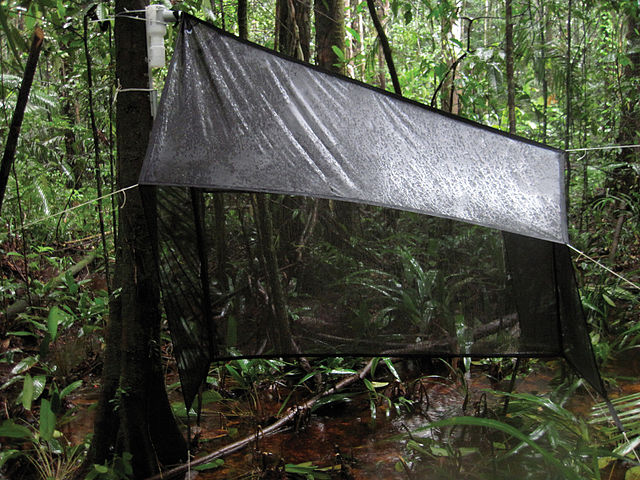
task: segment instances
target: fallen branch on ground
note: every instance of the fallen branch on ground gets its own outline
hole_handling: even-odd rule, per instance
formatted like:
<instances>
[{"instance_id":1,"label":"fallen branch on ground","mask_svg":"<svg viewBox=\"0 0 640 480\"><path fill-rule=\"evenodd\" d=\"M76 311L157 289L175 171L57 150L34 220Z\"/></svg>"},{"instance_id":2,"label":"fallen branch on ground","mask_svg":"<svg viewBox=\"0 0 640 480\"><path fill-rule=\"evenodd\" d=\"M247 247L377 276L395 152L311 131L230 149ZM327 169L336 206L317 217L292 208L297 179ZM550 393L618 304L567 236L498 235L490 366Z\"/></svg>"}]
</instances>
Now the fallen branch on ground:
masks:
<instances>
[{"instance_id":1,"label":"fallen branch on ground","mask_svg":"<svg viewBox=\"0 0 640 480\"><path fill-rule=\"evenodd\" d=\"M291 407L287 410L282 417L272 424L265 428L240 440L219 449L202 457L195 459L188 464L184 464L149 478L145 480L165 480L174 478L185 473L190 469L207 463L219 458L225 457L242 449L248 445L279 431L292 421L302 412L310 410L319 400L327 396L332 395L340 391L359 380L362 380L371 370L373 363L373 358L359 372L342 380L331 388L313 397L302 404Z\"/></svg>"},{"instance_id":2,"label":"fallen branch on ground","mask_svg":"<svg viewBox=\"0 0 640 480\"><path fill-rule=\"evenodd\" d=\"M456 337L446 337L435 340L427 340L415 343L388 342L384 336L381 340L366 338L355 339L319 332L313 332L314 336L322 339L341 342L359 346L360 344L378 348L378 352L383 347L392 347L392 349L383 351L382 356L398 356L412 354L428 354L437 349L447 348L456 342ZM510 328L516 325L518 319L516 314L510 314L477 327L472 330L473 341L477 341L497 333L501 330L506 328ZM461 352L452 351L451 354L461 354ZM311 336L308 331L304 333L307 337Z\"/></svg>"},{"instance_id":3,"label":"fallen branch on ground","mask_svg":"<svg viewBox=\"0 0 640 480\"><path fill-rule=\"evenodd\" d=\"M58 286L69 273L74 276L93 262L96 257L96 253L92 252L79 261L79 262L63 272L51 280L44 286L44 292L40 295L31 295L31 302L26 298L19 299L9 306L6 311L5 321L5 325L7 325L21 313L25 311L30 304L38 302Z\"/></svg>"}]
</instances>

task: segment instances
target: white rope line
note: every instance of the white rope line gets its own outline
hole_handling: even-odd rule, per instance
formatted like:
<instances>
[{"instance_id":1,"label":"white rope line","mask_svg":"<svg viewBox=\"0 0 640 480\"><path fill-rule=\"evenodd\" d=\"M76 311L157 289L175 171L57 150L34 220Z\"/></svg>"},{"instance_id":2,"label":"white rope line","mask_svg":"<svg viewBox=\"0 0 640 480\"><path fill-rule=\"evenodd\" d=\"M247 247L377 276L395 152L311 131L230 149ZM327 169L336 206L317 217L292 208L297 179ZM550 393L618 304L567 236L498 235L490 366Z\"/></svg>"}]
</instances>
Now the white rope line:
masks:
<instances>
[{"instance_id":1,"label":"white rope line","mask_svg":"<svg viewBox=\"0 0 640 480\"><path fill-rule=\"evenodd\" d=\"M138 17L130 15L122 14L118 14L116 15L104 17L103 19L94 20L90 20L91 23L101 23L101 22L114 20L117 18L124 18L136 20L146 22L146 17ZM156 21L155 23L170 26L174 26L177 22L175 21L170 22L162 21Z\"/></svg>"},{"instance_id":2,"label":"white rope line","mask_svg":"<svg viewBox=\"0 0 640 480\"><path fill-rule=\"evenodd\" d=\"M570 244L567 244L568 247L573 250L577 253L583 256L603 269L622 280L630 285L635 289L640 290L640 285L637 284L629 280L601 263L595 259L586 254Z\"/></svg>"},{"instance_id":3,"label":"white rope line","mask_svg":"<svg viewBox=\"0 0 640 480\"><path fill-rule=\"evenodd\" d=\"M110 197L119 193L123 193L131 189L135 188L139 186L139 184L135 184L110 193L104 195L80 204L59 212L43 217L28 223L24 225L25 228L42 222L50 218L62 215L69 212L82 207L96 202L103 199ZM126 203L126 192L124 202Z\"/></svg>"},{"instance_id":4,"label":"white rope line","mask_svg":"<svg viewBox=\"0 0 640 480\"><path fill-rule=\"evenodd\" d=\"M113 100L113 104L115 105L117 101L118 95L123 92L156 92L156 88L142 87L122 88L122 86L119 79L117 79L117 84L116 89L114 93Z\"/></svg>"},{"instance_id":5,"label":"white rope line","mask_svg":"<svg viewBox=\"0 0 640 480\"><path fill-rule=\"evenodd\" d=\"M149 92L156 91L156 89L150 88L118 88L115 93L128 92L132 91L143 92Z\"/></svg>"},{"instance_id":6,"label":"white rope line","mask_svg":"<svg viewBox=\"0 0 640 480\"><path fill-rule=\"evenodd\" d=\"M572 149L568 149L565 151L571 153L578 152L582 152L602 150L620 149L629 148L639 148L640 144L632 144L630 145L613 145L598 147L582 148Z\"/></svg>"}]
</instances>

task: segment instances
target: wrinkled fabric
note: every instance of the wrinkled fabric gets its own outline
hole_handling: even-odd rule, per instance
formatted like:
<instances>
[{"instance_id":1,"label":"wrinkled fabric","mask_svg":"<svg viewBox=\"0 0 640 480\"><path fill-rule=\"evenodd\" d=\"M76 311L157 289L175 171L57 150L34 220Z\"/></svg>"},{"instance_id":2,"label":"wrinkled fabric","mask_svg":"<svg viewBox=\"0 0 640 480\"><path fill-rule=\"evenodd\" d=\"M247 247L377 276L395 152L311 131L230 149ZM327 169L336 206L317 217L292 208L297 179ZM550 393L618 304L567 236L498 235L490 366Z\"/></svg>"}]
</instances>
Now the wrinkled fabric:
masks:
<instances>
[{"instance_id":1,"label":"wrinkled fabric","mask_svg":"<svg viewBox=\"0 0 640 480\"><path fill-rule=\"evenodd\" d=\"M568 241L564 205L563 177L564 153L469 121L454 117L345 78L329 74L241 41L191 17L185 17L170 68L139 183L292 194L360 202L450 218L564 244Z\"/></svg>"},{"instance_id":2,"label":"wrinkled fabric","mask_svg":"<svg viewBox=\"0 0 640 480\"><path fill-rule=\"evenodd\" d=\"M563 177L564 153L424 106L283 57L229 35L194 18L184 16L139 183L158 186L161 288L186 403L190 406L213 360L258 357L339 356L477 356L563 357L601 393L606 395L589 340L568 248ZM305 251L304 264L286 275L295 277L297 298L291 298L290 338L263 309L248 315L223 314L232 301L239 303L247 286L268 277L251 255L237 261L233 291L227 292L210 275L216 255L211 242L213 190L288 194L357 202L363 231L350 231L348 242L326 245L327 239L340 238L340 232L326 232L324 249ZM369 204L427 215L399 212L397 221L411 221L415 258L405 257L394 236L394 217ZM369 245L386 252L384 273L364 246ZM327 262L327 256L335 259L360 258L352 271L344 270L349 262ZM250 200L237 193L234 205L249 205ZM294 205L303 215L305 202ZM343 227L324 223L323 229Z\"/></svg>"}]
</instances>

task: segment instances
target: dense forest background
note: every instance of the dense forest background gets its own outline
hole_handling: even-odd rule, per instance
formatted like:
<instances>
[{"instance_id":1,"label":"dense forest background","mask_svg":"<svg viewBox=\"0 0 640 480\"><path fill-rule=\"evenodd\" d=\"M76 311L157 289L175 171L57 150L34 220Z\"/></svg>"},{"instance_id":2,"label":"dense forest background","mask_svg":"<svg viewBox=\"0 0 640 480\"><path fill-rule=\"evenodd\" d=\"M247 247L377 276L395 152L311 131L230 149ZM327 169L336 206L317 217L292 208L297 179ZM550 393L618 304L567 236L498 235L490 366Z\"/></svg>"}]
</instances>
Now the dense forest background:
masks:
<instances>
[{"instance_id":1,"label":"dense forest background","mask_svg":"<svg viewBox=\"0 0 640 480\"><path fill-rule=\"evenodd\" d=\"M158 306L159 292L142 281L156 239L140 232L144 210L136 184L137 170L126 159L141 158L150 121L141 2L8 1L0 3L0 134L4 152L34 33L39 25L44 39L2 203L1 258L0 395L2 409L0 475L16 478L145 478L187 459L187 452L207 453L286 416L293 401L305 406L338 380L348 380L340 389L309 404L313 419L292 413L289 419L298 428L334 407L349 419L342 427L360 438L393 431L376 455L358 463L358 448L331 429L333 440L306 439L310 444L333 443L338 448L317 459L312 448L294 463L281 446L262 446L229 471L222 454L210 458L199 478L376 478L380 472L399 478L596 478L636 478L638 460L633 449L640 444L638 373L640 250L639 212L640 76L639 7L635 1L413 0L236 0L171 2L168 7L188 12L251 41L460 116L568 151L566 190L571 243L584 254L574 254L576 272L596 358L628 433L621 437L588 387L558 363L534 360L520 366L522 388L509 396L508 416L499 390L509 390L515 364L509 359L415 363L379 359L239 360L214 364L189 413L183 405L167 326ZM428 313L449 307L432 301L432 290L453 291L421 252L444 256L446 248L416 234L424 221L409 214L274 196L212 195L201 201L213 214L215 295L242 290L215 313L232 325L243 315L272 316L282 325L310 314L335 315L337 311L312 305L306 297L309 275L337 280L343 269L352 268L341 308L364 326L371 318L415 325L431 321ZM473 272L482 253L464 232L451 228L443 239L475 254L463 259ZM460 404L430 418L428 397L437 404L439 394ZM166 68L153 70L155 87L161 88ZM169 25L166 43L169 57L176 32ZM173 428L157 428L158 418L169 418ZM366 433L353 426L363 422L370 426ZM141 348L129 339L145 337ZM255 265L268 272L263 280ZM352 445L348 453L338 440ZM229 327L228 335L243 335Z\"/></svg>"}]
</instances>

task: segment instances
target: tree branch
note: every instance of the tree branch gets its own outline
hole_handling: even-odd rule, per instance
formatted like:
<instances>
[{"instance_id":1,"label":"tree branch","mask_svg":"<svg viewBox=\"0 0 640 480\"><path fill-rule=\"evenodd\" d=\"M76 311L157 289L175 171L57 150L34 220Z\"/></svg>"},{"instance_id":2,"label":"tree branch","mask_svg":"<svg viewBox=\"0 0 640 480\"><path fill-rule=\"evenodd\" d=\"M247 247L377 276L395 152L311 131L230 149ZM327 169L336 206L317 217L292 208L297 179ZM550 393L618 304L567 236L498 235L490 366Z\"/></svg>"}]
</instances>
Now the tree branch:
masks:
<instances>
[{"instance_id":1,"label":"tree branch","mask_svg":"<svg viewBox=\"0 0 640 480\"><path fill-rule=\"evenodd\" d=\"M399 95L402 95L401 89L392 56L392 54L388 39L378 16L375 7L374 0L367 0L367 3L371 17L380 40L383 51L389 72L393 85L395 93Z\"/></svg>"}]
</instances>

